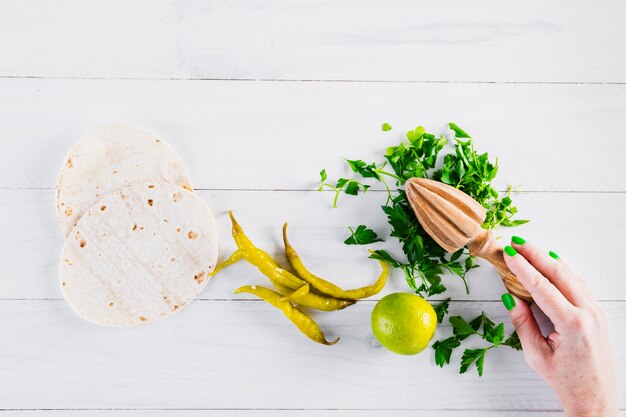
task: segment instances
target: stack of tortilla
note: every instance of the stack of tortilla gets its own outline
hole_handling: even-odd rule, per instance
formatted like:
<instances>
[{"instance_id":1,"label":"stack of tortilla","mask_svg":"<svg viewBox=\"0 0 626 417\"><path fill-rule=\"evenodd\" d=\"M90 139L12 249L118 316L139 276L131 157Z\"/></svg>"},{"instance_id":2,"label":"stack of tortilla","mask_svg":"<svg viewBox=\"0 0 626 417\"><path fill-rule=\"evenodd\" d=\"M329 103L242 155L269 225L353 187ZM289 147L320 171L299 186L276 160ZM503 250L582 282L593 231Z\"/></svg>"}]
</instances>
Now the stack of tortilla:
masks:
<instances>
[{"instance_id":1,"label":"stack of tortilla","mask_svg":"<svg viewBox=\"0 0 626 417\"><path fill-rule=\"evenodd\" d=\"M218 239L215 219L209 209L192 191L185 167L171 148L152 132L132 125L114 124L102 127L84 136L71 151L61 170L57 187L57 216L66 240L63 248L60 265L61 287L66 301L79 316L91 322L111 326L137 326L160 320L182 309L202 291L217 261Z\"/></svg>"}]
</instances>

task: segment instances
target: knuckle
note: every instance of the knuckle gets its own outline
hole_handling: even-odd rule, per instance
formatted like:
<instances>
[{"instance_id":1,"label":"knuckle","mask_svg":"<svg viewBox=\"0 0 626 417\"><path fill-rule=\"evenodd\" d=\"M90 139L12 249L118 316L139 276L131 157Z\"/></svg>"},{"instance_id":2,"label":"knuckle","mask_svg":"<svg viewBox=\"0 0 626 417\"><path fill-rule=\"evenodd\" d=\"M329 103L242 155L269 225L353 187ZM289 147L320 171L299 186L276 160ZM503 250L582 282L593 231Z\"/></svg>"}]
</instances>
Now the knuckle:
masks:
<instances>
[{"instance_id":1,"label":"knuckle","mask_svg":"<svg viewBox=\"0 0 626 417\"><path fill-rule=\"evenodd\" d=\"M596 306L591 309L591 315L593 319L594 325L597 327L602 327L606 326L607 322L607 320L606 313L600 308Z\"/></svg>"},{"instance_id":2,"label":"knuckle","mask_svg":"<svg viewBox=\"0 0 626 417\"><path fill-rule=\"evenodd\" d=\"M528 322L529 318L530 317L526 314L512 314L511 317L511 321L514 327L518 330L522 329Z\"/></svg>"},{"instance_id":3,"label":"knuckle","mask_svg":"<svg viewBox=\"0 0 626 417\"><path fill-rule=\"evenodd\" d=\"M530 280L531 282L532 287L534 287L537 291L542 292L547 292L550 290L551 284L544 276L539 273L535 273Z\"/></svg>"},{"instance_id":4,"label":"knuckle","mask_svg":"<svg viewBox=\"0 0 626 417\"><path fill-rule=\"evenodd\" d=\"M567 318L568 327L572 330L579 332L581 332L589 327L589 323L590 321L587 315L581 314L577 312L568 315Z\"/></svg>"},{"instance_id":5,"label":"knuckle","mask_svg":"<svg viewBox=\"0 0 626 417\"><path fill-rule=\"evenodd\" d=\"M557 261L553 261L549 270L549 272L551 276L562 276L564 273L564 269L562 263L561 263Z\"/></svg>"}]
</instances>

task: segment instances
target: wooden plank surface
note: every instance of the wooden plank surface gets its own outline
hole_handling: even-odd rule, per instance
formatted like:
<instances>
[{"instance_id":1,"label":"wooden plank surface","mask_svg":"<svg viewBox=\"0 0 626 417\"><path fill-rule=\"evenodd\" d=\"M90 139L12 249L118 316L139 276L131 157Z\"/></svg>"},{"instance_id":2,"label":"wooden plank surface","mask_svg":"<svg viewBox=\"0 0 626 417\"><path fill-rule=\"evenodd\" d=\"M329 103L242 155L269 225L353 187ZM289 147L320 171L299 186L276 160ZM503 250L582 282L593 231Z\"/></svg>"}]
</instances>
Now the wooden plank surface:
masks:
<instances>
[{"instance_id":1,"label":"wooden plank surface","mask_svg":"<svg viewBox=\"0 0 626 417\"><path fill-rule=\"evenodd\" d=\"M502 348L490 352L486 360L484 377L480 380L474 372L458 376L459 351L452 357L455 365L440 370L433 362L432 349L417 357L396 355L380 347L371 334L369 315L374 302L367 301L338 312L314 315L329 337L342 336L340 342L332 348L314 344L298 333L275 308L259 301L197 301L170 319L154 325L129 329L112 329L86 323L76 316L63 301L0 301L0 324L5 342L0 345L0 366L4 383L0 398L3 408L157 408L366 409L474 409L505 410L520 409L553 410L561 407L553 393L525 363L520 352ZM626 313L623 302L603 302L602 306L608 317L615 347L622 346L626 341L622 330L626 324ZM458 302L451 306L455 314L472 315L483 310L495 320L501 321L509 316L500 302ZM615 349L617 370L626 367L626 352L622 349ZM626 396L626 374L618 373L622 402ZM445 325L438 329L450 333Z\"/></svg>"},{"instance_id":2,"label":"wooden plank surface","mask_svg":"<svg viewBox=\"0 0 626 417\"><path fill-rule=\"evenodd\" d=\"M475 137L476 147L498 157L501 168L496 183L504 191L509 183L531 191L626 191L626 178L623 167L626 145L618 123L626 112L626 85L481 85L373 83L225 82L118 80L64 80L0 79L0 115L0 136L3 140L3 151L0 155L0 187L54 187L60 165L71 147L81 135L98 126L115 121L135 123L158 132L177 150L189 169L195 188L226 189L315 189L320 169L326 167L332 177L348 173L341 157L381 160L386 147L401 142L405 132L422 123L435 133L443 133L449 121L454 121ZM385 120L396 128L385 134L380 127Z\"/></svg>"},{"instance_id":3,"label":"wooden plank surface","mask_svg":"<svg viewBox=\"0 0 626 417\"><path fill-rule=\"evenodd\" d=\"M527 193L513 196L522 216L533 221L519 228L499 231L504 242L513 232L557 252L586 278L608 315L616 354L622 408L626 408L626 340L626 277L617 255L626 248L626 177L624 170L626 147L620 123L626 113L626 4L621 0L552 2L476 1L313 1L113 0L105 3L92 0L0 0L0 351L0 416L282 416L488 416L554 416L561 406L548 387L526 366L520 353L503 349L489 352L483 377L457 374L459 351L452 357L455 365L442 370L435 367L431 349L417 357L400 357L382 349L372 337L368 318L375 301L387 292L408 290L400 274L394 274L384 293L341 312L315 315L329 336L340 335L343 340L332 348L315 345L297 333L278 311L245 295L233 296L232 289L246 283L265 283L257 271L242 262L218 275L193 304L169 320L139 329L108 329L83 322L64 303L58 285L58 257L63 242L54 217L54 190L58 169L70 147L84 132L111 121L134 123L155 130L175 148L187 166L198 193L218 216L222 258L233 249L225 210L233 209L250 236L282 261L279 227L289 220L292 240L311 269L347 287L360 286L378 275L377 263L365 259L364 248L343 245L348 225L366 224L387 238L387 224L378 209L385 194L375 190L359 198L343 198L338 209L330 209L331 193L314 193L320 168L327 168L332 178L348 174L340 157L375 159L418 123L439 134L451 120L473 135L477 148L499 158L498 189L521 185ZM471 295L465 295L460 282L448 277L453 314L473 315L482 310L511 326L498 298L504 289L493 269L484 266L470 276ZM380 132L382 121L394 125L392 132ZM373 247L396 246L393 239Z\"/></svg>"},{"instance_id":4,"label":"wooden plank surface","mask_svg":"<svg viewBox=\"0 0 626 417\"><path fill-rule=\"evenodd\" d=\"M0 2L0 25L5 36L0 37L0 76L175 78L353 80L580 82L626 82L626 40L623 34L623 22L626 17L626 4L619 0L607 0L599 4L582 0L547 2L535 0L525 2L485 0L467 2L448 0L434 3L429 0L381 2L361 0L328 2L275 0L265 1L146 0L129 2L117 0L104 3L93 0L27 1L6 1Z\"/></svg>"},{"instance_id":5,"label":"wooden plank surface","mask_svg":"<svg viewBox=\"0 0 626 417\"><path fill-rule=\"evenodd\" d=\"M341 199L339 208L331 209L332 194L312 191L201 191L197 192L217 215L220 238L220 259L227 257L235 248L230 235L230 223L226 212L232 208L251 239L286 264L282 251L281 227L284 221L289 222L291 240L310 269L346 288L358 287L374 281L379 272L378 263L367 259L366 247L344 245L343 241L349 234L347 227L366 223L388 241L370 246L374 248L392 248L392 253L399 255L397 240L388 237L389 231L385 216L378 208L386 199L384 192L369 192L357 198L346 196ZM622 300L626 298L625 274L621 265L613 260L616 248L626 247L626 194L622 193L528 193L512 196L520 208L521 218L531 219L531 223L515 228L501 228L498 233L504 242L513 234L520 235L558 253L584 276L597 297L602 300ZM63 240L56 222L53 190L0 190L0 230L4 231L0 245L0 276L15 278L0 280L0 299L62 299L58 278L58 261ZM504 289L494 268L486 266L468 274L471 293L467 296L459 278L448 277L445 282L455 299L474 300L498 300ZM264 284L266 279L254 268L242 262L225 270L214 278L199 296L204 299L242 298L231 293L234 289L247 283ZM396 270L382 294L407 290L402 274Z\"/></svg>"}]
</instances>

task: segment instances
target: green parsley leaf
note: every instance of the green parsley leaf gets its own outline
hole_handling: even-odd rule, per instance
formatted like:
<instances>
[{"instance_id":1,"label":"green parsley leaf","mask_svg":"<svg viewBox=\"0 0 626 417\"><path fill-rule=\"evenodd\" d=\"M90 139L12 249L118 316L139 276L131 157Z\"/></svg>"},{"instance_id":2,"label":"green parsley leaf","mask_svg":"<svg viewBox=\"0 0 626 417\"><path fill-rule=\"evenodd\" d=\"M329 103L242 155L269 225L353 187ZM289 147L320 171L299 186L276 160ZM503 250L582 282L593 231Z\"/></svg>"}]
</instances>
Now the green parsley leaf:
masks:
<instances>
[{"instance_id":1,"label":"green parsley leaf","mask_svg":"<svg viewBox=\"0 0 626 417\"><path fill-rule=\"evenodd\" d=\"M479 376L482 376L483 372L484 357L487 349L466 349L463 354L461 359L460 374L464 374L474 362L476 365L477 371Z\"/></svg>"},{"instance_id":2,"label":"green parsley leaf","mask_svg":"<svg viewBox=\"0 0 626 417\"><path fill-rule=\"evenodd\" d=\"M435 361L438 366L442 367L446 364L449 364L452 350L460 346L460 341L453 336L446 339L440 341L436 341L432 346L435 351Z\"/></svg>"},{"instance_id":3,"label":"green parsley leaf","mask_svg":"<svg viewBox=\"0 0 626 417\"><path fill-rule=\"evenodd\" d=\"M515 350L522 350L522 346L517 333L513 332L502 344L510 347L514 349Z\"/></svg>"},{"instance_id":4,"label":"green parsley leaf","mask_svg":"<svg viewBox=\"0 0 626 417\"><path fill-rule=\"evenodd\" d=\"M450 298L447 298L447 299L434 306L433 307L436 313L438 323L442 323L444 317L448 312Z\"/></svg>"},{"instance_id":5,"label":"green parsley leaf","mask_svg":"<svg viewBox=\"0 0 626 417\"><path fill-rule=\"evenodd\" d=\"M380 260L388 263L392 266L396 268L400 268L402 264L393 258L387 251L383 250L376 250L368 257L370 258Z\"/></svg>"},{"instance_id":6,"label":"green parsley leaf","mask_svg":"<svg viewBox=\"0 0 626 417\"><path fill-rule=\"evenodd\" d=\"M355 230L350 227L348 228L351 234L352 235L343 242L348 245L363 245L381 241L383 241L382 239L378 238L377 234L372 230L368 228L364 225L359 225Z\"/></svg>"},{"instance_id":7,"label":"green parsley leaf","mask_svg":"<svg viewBox=\"0 0 626 417\"><path fill-rule=\"evenodd\" d=\"M505 324L501 323L496 326L484 331L485 340L491 343L496 347L503 341L505 336L504 331L504 325Z\"/></svg>"},{"instance_id":8,"label":"green parsley leaf","mask_svg":"<svg viewBox=\"0 0 626 417\"><path fill-rule=\"evenodd\" d=\"M463 340L472 335L477 333L477 329L472 325L468 324L461 316L454 316L449 318L449 321L453 328L453 333L459 340Z\"/></svg>"},{"instance_id":9,"label":"green parsley leaf","mask_svg":"<svg viewBox=\"0 0 626 417\"><path fill-rule=\"evenodd\" d=\"M382 131L388 131L392 130L392 126L391 125L387 123L383 123L382 126Z\"/></svg>"},{"instance_id":10,"label":"green parsley leaf","mask_svg":"<svg viewBox=\"0 0 626 417\"><path fill-rule=\"evenodd\" d=\"M464 131L454 123L450 122L449 124L449 128L455 132L455 136L458 138L470 138L470 136Z\"/></svg>"}]
</instances>

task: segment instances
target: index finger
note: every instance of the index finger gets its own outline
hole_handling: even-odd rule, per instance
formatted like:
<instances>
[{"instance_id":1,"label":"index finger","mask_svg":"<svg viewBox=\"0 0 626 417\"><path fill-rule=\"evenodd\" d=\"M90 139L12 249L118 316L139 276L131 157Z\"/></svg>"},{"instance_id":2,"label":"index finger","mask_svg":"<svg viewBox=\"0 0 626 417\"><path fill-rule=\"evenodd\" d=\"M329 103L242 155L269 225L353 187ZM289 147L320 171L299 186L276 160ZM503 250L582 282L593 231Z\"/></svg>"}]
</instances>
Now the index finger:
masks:
<instances>
[{"instance_id":1,"label":"index finger","mask_svg":"<svg viewBox=\"0 0 626 417\"><path fill-rule=\"evenodd\" d=\"M504 252L504 259L507 265L516 276L520 282L530 293L537 304L556 326L565 323L574 311L574 307L554 285L531 265L523 256L519 254L512 247L506 246Z\"/></svg>"}]
</instances>

